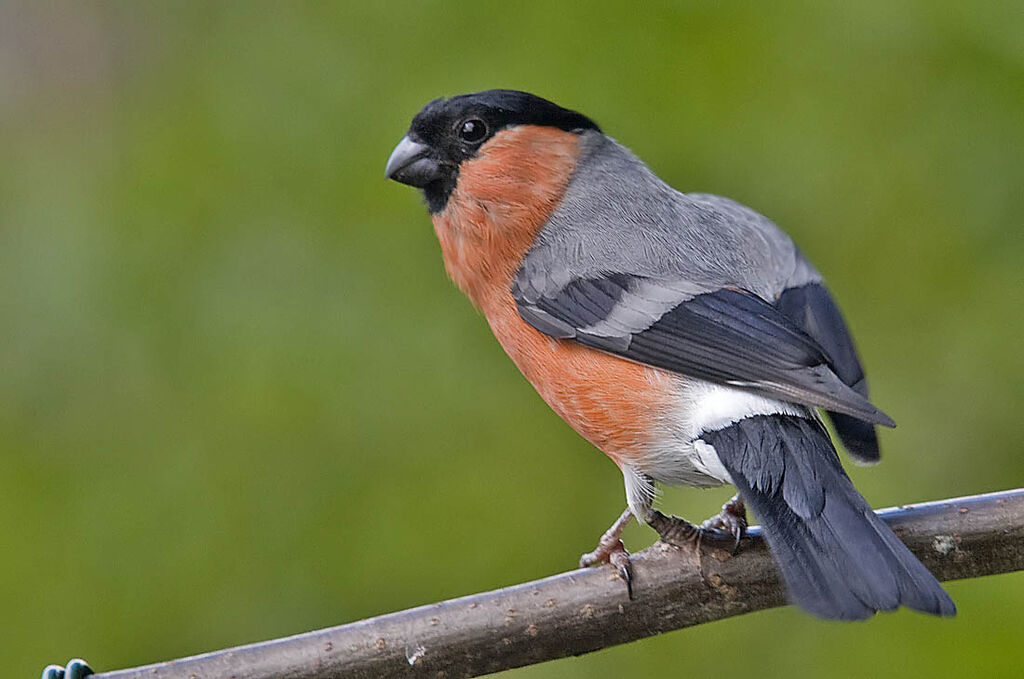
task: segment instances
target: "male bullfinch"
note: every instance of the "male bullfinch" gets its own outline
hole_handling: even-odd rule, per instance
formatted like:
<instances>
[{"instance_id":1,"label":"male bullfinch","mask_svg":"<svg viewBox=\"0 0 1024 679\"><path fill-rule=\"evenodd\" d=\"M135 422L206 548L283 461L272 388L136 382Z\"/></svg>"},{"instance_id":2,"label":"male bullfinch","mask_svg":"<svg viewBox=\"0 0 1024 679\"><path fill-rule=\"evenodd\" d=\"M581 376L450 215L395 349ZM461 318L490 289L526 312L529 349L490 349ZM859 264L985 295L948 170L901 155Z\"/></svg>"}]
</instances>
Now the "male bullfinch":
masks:
<instances>
[{"instance_id":1,"label":"male bullfinch","mask_svg":"<svg viewBox=\"0 0 1024 679\"><path fill-rule=\"evenodd\" d=\"M423 190L449 276L485 316L502 347L555 413L618 464L623 475L628 508L581 564L610 561L629 583L629 562L619 534L632 517L651 525L665 541L677 544L730 532L738 545L746 526L745 503L757 514L792 601L821 618L859 620L901 606L939 615L954 615L955 605L936 580L877 516L846 475L817 409L825 410L850 456L868 464L880 459L874 425L895 426L892 420L868 401L867 382L846 326L819 273L777 226L750 208L720 196L675 191L586 116L522 91L493 90L432 101L419 112L386 164L387 177ZM732 484L739 493L720 513L699 527L654 509L655 483L704 487Z\"/></svg>"}]
</instances>

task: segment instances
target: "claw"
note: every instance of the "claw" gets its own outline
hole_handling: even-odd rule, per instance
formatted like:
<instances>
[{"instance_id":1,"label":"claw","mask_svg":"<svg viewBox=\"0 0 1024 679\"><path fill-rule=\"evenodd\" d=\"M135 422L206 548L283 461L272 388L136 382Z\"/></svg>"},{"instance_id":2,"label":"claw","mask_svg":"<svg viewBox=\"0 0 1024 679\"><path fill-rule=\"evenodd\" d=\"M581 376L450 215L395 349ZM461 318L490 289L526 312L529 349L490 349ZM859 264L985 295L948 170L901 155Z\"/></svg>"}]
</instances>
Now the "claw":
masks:
<instances>
[{"instance_id":1,"label":"claw","mask_svg":"<svg viewBox=\"0 0 1024 679\"><path fill-rule=\"evenodd\" d=\"M603 563L608 563L615 567L618 575L626 584L628 599L633 600L633 579L631 562L629 554L620 538L623 529L634 517L628 508L602 536L596 549L591 552L582 555L579 562L581 568L589 567Z\"/></svg>"},{"instance_id":2,"label":"claw","mask_svg":"<svg viewBox=\"0 0 1024 679\"><path fill-rule=\"evenodd\" d=\"M619 551L614 551L609 556L609 563L616 568L619 576L626 583L628 599L632 601L634 598L632 584L633 580L631 559L624 547Z\"/></svg>"},{"instance_id":3,"label":"claw","mask_svg":"<svg viewBox=\"0 0 1024 679\"><path fill-rule=\"evenodd\" d=\"M602 540L597 549L580 557L580 567L584 568L607 563L615 567L620 578L625 582L629 600L633 599L631 559L621 540L616 538L613 542Z\"/></svg>"},{"instance_id":4,"label":"claw","mask_svg":"<svg viewBox=\"0 0 1024 679\"><path fill-rule=\"evenodd\" d=\"M733 537L732 553L734 554L738 551L742 538L746 535L747 523L745 507L741 498L737 495L723 506L719 514L706 520L701 526L701 530L706 531L715 530L724 532Z\"/></svg>"}]
</instances>

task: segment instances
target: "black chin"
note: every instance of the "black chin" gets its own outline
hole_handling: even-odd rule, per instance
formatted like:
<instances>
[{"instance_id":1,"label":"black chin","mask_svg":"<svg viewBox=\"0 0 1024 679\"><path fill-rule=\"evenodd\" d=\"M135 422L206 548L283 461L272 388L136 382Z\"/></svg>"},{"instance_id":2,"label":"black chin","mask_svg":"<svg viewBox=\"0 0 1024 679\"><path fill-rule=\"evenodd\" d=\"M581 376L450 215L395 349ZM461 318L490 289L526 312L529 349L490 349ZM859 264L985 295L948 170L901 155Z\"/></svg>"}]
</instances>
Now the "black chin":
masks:
<instances>
[{"instance_id":1,"label":"black chin","mask_svg":"<svg viewBox=\"0 0 1024 679\"><path fill-rule=\"evenodd\" d=\"M438 179L429 183L421 188L429 211L432 215L444 211L450 196L456 185L457 177L457 170L444 175Z\"/></svg>"}]
</instances>

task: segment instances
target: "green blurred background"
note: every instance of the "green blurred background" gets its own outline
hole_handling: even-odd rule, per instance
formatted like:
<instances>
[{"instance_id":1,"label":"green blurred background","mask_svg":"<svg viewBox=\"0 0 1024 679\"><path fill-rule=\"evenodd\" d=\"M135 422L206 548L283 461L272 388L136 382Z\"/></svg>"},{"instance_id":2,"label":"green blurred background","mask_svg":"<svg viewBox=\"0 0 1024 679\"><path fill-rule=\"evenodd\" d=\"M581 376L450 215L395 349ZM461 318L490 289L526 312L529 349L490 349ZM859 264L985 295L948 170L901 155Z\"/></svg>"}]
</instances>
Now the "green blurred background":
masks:
<instances>
[{"instance_id":1,"label":"green blurred background","mask_svg":"<svg viewBox=\"0 0 1024 679\"><path fill-rule=\"evenodd\" d=\"M884 464L850 472L869 501L880 506L1024 486L1024 351L1024 13L1019 2L698 3L440 4L25 2L0 7L0 655L8 676L34 676L43 665L81 654L99 669L119 668L294 633L544 576L573 566L625 504L616 467L552 414L504 356L484 322L446 279L427 215L415 191L383 179L384 161L421 105L434 97L494 87L527 89L589 114L678 188L722 193L753 206L784 226L827 276L853 326L879 402L901 425L884 436ZM1024 659L1024 573L949 584L961 614L946 621L900 611L865 624L826 624L790 608L760 613L512 673L519 677L730 676L1018 676ZM665 506L692 519L708 515L729 495L722 490L669 492ZM649 529L633 527L626 542L638 549L654 539Z\"/></svg>"}]
</instances>

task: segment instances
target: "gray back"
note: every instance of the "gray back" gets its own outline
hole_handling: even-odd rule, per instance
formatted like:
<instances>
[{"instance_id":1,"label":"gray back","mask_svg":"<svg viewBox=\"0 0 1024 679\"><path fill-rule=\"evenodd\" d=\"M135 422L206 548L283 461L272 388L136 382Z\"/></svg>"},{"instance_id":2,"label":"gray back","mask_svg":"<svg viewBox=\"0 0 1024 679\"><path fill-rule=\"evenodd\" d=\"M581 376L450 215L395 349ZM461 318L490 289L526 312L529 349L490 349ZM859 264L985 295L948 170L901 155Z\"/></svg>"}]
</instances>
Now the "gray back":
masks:
<instances>
[{"instance_id":1,"label":"gray back","mask_svg":"<svg viewBox=\"0 0 1024 679\"><path fill-rule=\"evenodd\" d=\"M785 288L821 278L799 253L789 237L768 219L730 199L706 194L682 194L666 184L629 150L602 134L591 130L583 134L580 158L564 198L544 226L524 261L517 285L533 294L551 294L575 279L619 273L650 278L678 291L681 299L726 286L741 287L771 301Z\"/></svg>"}]
</instances>

